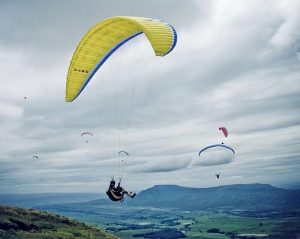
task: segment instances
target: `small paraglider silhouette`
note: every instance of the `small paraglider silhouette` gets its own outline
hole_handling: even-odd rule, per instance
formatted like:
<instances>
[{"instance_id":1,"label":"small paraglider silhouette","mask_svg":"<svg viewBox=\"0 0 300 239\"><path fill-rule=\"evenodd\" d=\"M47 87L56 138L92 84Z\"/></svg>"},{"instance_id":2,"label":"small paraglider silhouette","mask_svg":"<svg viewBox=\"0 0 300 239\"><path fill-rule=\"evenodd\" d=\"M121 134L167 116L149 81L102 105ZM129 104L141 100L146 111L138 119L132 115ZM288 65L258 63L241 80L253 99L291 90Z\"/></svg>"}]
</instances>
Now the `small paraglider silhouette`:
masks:
<instances>
[{"instance_id":1,"label":"small paraglider silhouette","mask_svg":"<svg viewBox=\"0 0 300 239\"><path fill-rule=\"evenodd\" d=\"M123 151L119 151L118 154L119 155L124 155L129 156L129 153L125 151L121 150ZM123 161L123 160L122 159L122 161Z\"/></svg>"},{"instance_id":2,"label":"small paraglider silhouette","mask_svg":"<svg viewBox=\"0 0 300 239\"><path fill-rule=\"evenodd\" d=\"M220 173L216 173L215 175L219 180L220 176Z\"/></svg>"},{"instance_id":3,"label":"small paraglider silhouette","mask_svg":"<svg viewBox=\"0 0 300 239\"><path fill-rule=\"evenodd\" d=\"M219 127L219 131L220 129L223 133L226 139L228 136L228 131L226 127ZM224 144L224 142L221 143Z\"/></svg>"},{"instance_id":4,"label":"small paraglider silhouette","mask_svg":"<svg viewBox=\"0 0 300 239\"><path fill-rule=\"evenodd\" d=\"M125 151L121 150L123 151L119 151L118 154L119 157L122 157L121 162L123 165L124 159L124 157L129 157L129 153Z\"/></svg>"},{"instance_id":5,"label":"small paraglider silhouette","mask_svg":"<svg viewBox=\"0 0 300 239\"><path fill-rule=\"evenodd\" d=\"M40 158L36 155L35 154L32 158L34 159L34 161Z\"/></svg>"},{"instance_id":6,"label":"small paraglider silhouette","mask_svg":"<svg viewBox=\"0 0 300 239\"><path fill-rule=\"evenodd\" d=\"M80 135L82 136L87 135L93 136L93 134L89 132L84 132ZM90 141L87 140L84 142L88 143Z\"/></svg>"},{"instance_id":7,"label":"small paraglider silhouette","mask_svg":"<svg viewBox=\"0 0 300 239\"><path fill-rule=\"evenodd\" d=\"M219 127L219 131L220 129L223 133L225 137L228 137L228 129L227 131L226 127Z\"/></svg>"},{"instance_id":8,"label":"small paraglider silhouette","mask_svg":"<svg viewBox=\"0 0 300 239\"><path fill-rule=\"evenodd\" d=\"M28 99L26 98L28 97L24 96L24 100Z\"/></svg>"}]
</instances>

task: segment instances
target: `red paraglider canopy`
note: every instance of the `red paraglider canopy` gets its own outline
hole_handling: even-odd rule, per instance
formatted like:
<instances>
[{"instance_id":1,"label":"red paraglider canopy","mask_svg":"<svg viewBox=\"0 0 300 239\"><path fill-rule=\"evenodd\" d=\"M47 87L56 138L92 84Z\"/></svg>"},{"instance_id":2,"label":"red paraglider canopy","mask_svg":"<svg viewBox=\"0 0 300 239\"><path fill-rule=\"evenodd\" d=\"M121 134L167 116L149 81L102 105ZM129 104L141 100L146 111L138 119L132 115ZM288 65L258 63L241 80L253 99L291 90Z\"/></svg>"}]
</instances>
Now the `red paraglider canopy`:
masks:
<instances>
[{"instance_id":1,"label":"red paraglider canopy","mask_svg":"<svg viewBox=\"0 0 300 239\"><path fill-rule=\"evenodd\" d=\"M219 130L223 130L222 131L226 138L228 136L228 132L226 128L227 127L220 127Z\"/></svg>"}]
</instances>

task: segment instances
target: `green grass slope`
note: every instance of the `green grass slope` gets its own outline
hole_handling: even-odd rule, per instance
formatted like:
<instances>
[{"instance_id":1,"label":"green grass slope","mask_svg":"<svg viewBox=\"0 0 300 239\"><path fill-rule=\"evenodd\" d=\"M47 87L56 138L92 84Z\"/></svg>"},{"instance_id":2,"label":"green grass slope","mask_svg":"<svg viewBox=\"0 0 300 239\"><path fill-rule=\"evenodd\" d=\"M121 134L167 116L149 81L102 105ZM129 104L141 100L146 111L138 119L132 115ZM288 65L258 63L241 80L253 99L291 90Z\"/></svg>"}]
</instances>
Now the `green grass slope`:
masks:
<instances>
[{"instance_id":1,"label":"green grass slope","mask_svg":"<svg viewBox=\"0 0 300 239\"><path fill-rule=\"evenodd\" d=\"M6 238L4 239L15 238L21 239L25 238L32 239L38 238L49 239L71 239L87 238L92 239L96 238L114 239L117 238L97 228L89 226L83 223L73 220L69 219L66 217L32 209L23 209L14 207L4 206L0 206L0 238Z\"/></svg>"}]
</instances>

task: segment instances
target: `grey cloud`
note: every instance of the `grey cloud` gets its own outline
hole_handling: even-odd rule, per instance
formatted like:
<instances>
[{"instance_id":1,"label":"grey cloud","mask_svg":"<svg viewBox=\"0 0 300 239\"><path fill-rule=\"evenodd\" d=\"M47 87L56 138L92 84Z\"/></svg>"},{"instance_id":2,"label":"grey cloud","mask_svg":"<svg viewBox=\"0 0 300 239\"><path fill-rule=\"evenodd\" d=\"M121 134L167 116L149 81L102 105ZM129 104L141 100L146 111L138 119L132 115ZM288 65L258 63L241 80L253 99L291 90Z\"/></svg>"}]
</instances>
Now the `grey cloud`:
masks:
<instances>
[{"instance_id":1,"label":"grey cloud","mask_svg":"<svg viewBox=\"0 0 300 239\"><path fill-rule=\"evenodd\" d=\"M204 151L200 154L198 158L196 158L192 161L190 165L191 167L200 166L213 166L227 164L231 163L234 159L234 155L235 156L232 152L227 149L216 148L212 148ZM214 150L217 149L217 151Z\"/></svg>"},{"instance_id":2,"label":"grey cloud","mask_svg":"<svg viewBox=\"0 0 300 239\"><path fill-rule=\"evenodd\" d=\"M38 47L39 48L51 49L52 51L69 49L73 49L80 38L91 26L104 19L113 16L120 15L147 16L165 20L179 27L183 21L192 23L199 15L199 6L193 1L186 2L182 0L171 1L169 0L161 2L157 0L153 1L143 1L131 0L125 3L117 0L111 1L99 1L91 0L83 2L78 0L74 1L56 1L32 1L22 2L16 1L2 2L0 14L6 23L2 22L0 30L5 37L1 38L1 42L12 46L21 48L25 46L29 47L33 50ZM179 14L186 10L190 14Z\"/></svg>"},{"instance_id":3,"label":"grey cloud","mask_svg":"<svg viewBox=\"0 0 300 239\"><path fill-rule=\"evenodd\" d=\"M177 157L179 156L172 158L160 157L160 159L150 159L150 161L146 163L139 165L134 166L131 170L132 172L147 173L169 172L186 168L190 163L190 159L188 158Z\"/></svg>"}]
</instances>

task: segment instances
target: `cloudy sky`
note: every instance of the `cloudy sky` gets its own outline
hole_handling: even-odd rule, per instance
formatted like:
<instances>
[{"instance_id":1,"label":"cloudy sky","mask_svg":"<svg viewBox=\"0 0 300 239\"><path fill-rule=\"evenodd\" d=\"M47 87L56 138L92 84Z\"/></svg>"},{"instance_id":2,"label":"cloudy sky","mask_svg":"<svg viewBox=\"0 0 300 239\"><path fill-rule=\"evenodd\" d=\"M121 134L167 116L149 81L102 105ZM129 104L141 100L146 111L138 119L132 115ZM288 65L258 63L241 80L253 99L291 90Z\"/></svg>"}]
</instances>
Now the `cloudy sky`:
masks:
<instances>
[{"instance_id":1,"label":"cloudy sky","mask_svg":"<svg viewBox=\"0 0 300 239\"><path fill-rule=\"evenodd\" d=\"M185 186L204 187L242 183L268 183L277 186L299 183L300 153L300 1L248 1L244 0L226 1L147 0L107 1L91 0L83 1L57 0L5 1L0 2L0 80L0 193L56 192L102 192L106 189L110 176L122 174L124 186L130 190L141 190L157 184L176 184ZM142 35L132 40L115 52L97 73L79 97L72 103L64 102L66 76L70 60L78 42L91 26L109 17L118 15L141 16L163 20L174 26L178 35L177 45L170 54L162 58L156 57L146 37ZM234 158L227 152L212 151L198 157L199 151L209 145L222 143L234 148L236 154ZM226 139L219 130L219 126L226 126L230 135ZM130 153L129 158L118 154L121 149ZM222 173L219 181L214 174L218 172ZM80 136L84 132L92 132L93 136L88 135Z\"/></svg>"}]
</instances>

